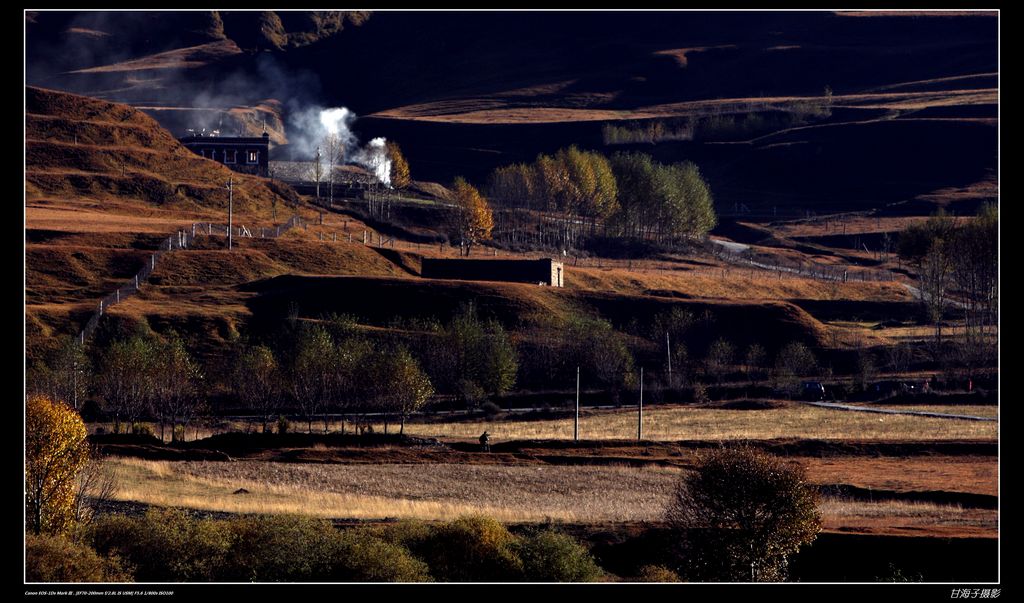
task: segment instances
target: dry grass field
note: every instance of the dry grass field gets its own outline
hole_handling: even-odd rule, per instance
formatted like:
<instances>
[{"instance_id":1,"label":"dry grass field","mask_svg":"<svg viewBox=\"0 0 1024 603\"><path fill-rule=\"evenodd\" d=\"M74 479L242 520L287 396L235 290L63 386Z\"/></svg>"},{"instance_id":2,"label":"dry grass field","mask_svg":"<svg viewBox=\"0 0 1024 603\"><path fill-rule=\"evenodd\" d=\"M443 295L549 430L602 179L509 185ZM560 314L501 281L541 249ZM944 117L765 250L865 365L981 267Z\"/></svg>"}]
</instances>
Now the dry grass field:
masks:
<instances>
[{"instance_id":1,"label":"dry grass field","mask_svg":"<svg viewBox=\"0 0 1024 603\"><path fill-rule=\"evenodd\" d=\"M665 103L626 109L577 108L542 106L516 107L513 99L503 99L497 96L488 99L458 100L444 100L413 104L369 114L374 118L457 124L475 124L479 125L634 120L646 119L691 117L709 114L790 108L802 102L822 100L813 96L764 96ZM889 92L837 95L832 96L833 107L869 109L910 110L938 107L996 103L998 98L996 89L975 90L947 90L935 92Z\"/></svg>"},{"instance_id":2,"label":"dry grass field","mask_svg":"<svg viewBox=\"0 0 1024 603\"><path fill-rule=\"evenodd\" d=\"M527 523L549 521L576 523L659 521L682 470L668 468L584 467L430 464L337 465L331 464L273 463L255 461L217 462L180 462L116 459L106 461L106 469L118 479L117 500L229 513L295 513L337 519L380 519L413 518L440 520L481 512L503 521ZM995 511L924 502L889 501L867 502L826 495L819 504L826 530L886 533L921 532L935 526L940 532L964 535L994 535L997 529Z\"/></svg>"},{"instance_id":3,"label":"dry grass field","mask_svg":"<svg viewBox=\"0 0 1024 603\"><path fill-rule=\"evenodd\" d=\"M644 438L652 440L754 440L780 438L820 439L926 440L997 439L998 423L902 415L885 415L833 410L798 404L790 404L779 408L764 410L736 410L677 407L649 407L644 411ZM534 439L570 439L573 434L573 418L525 421L513 419L498 421L464 421L445 423L411 423L406 425L406 433L414 435L457 438L475 438L486 429L495 441ZM636 437L637 410L617 410L585 411L580 418L580 439L626 439Z\"/></svg>"},{"instance_id":4,"label":"dry grass field","mask_svg":"<svg viewBox=\"0 0 1024 603\"><path fill-rule=\"evenodd\" d=\"M883 403L875 403L871 404L854 404L854 406L862 406L873 409L888 409L898 411L921 412L937 413L953 415L965 415L989 418L998 418L999 414L999 407L994 405L890 405Z\"/></svg>"},{"instance_id":5,"label":"dry grass field","mask_svg":"<svg viewBox=\"0 0 1024 603\"><path fill-rule=\"evenodd\" d=\"M920 536L927 535L954 537L994 537L998 535L998 517L995 511L989 510L965 508L958 505L894 501L876 502L852 501L840 498L825 498L819 506L824 530L831 531Z\"/></svg>"},{"instance_id":6,"label":"dry grass field","mask_svg":"<svg viewBox=\"0 0 1024 603\"><path fill-rule=\"evenodd\" d=\"M106 462L120 484L115 498L157 505L239 513L298 513L320 517L377 519L400 518L449 519L463 515L484 513L503 521L626 521L657 518L679 471L674 469L652 469L556 467L512 467L473 465L331 465L240 461L228 463L145 461L134 459L117 459ZM246 494L234 494L240 487L250 491Z\"/></svg>"}]
</instances>

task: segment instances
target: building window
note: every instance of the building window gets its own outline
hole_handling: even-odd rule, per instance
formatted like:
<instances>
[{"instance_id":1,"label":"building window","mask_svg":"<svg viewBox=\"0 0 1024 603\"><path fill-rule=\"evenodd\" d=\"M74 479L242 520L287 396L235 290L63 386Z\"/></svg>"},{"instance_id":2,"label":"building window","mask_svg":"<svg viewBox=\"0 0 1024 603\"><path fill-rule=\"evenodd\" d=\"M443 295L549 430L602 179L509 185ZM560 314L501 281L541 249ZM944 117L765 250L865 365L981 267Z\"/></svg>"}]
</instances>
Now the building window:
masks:
<instances>
[{"instance_id":1,"label":"building window","mask_svg":"<svg viewBox=\"0 0 1024 603\"><path fill-rule=\"evenodd\" d=\"M225 163L233 164L237 162L237 150L229 149L224 151Z\"/></svg>"},{"instance_id":2,"label":"building window","mask_svg":"<svg viewBox=\"0 0 1024 603\"><path fill-rule=\"evenodd\" d=\"M216 149L212 149L210 158L215 161L217 160L217 151Z\"/></svg>"},{"instance_id":3,"label":"building window","mask_svg":"<svg viewBox=\"0 0 1024 603\"><path fill-rule=\"evenodd\" d=\"M254 150L249 150L247 156L247 163L254 164L258 162L259 151Z\"/></svg>"}]
</instances>

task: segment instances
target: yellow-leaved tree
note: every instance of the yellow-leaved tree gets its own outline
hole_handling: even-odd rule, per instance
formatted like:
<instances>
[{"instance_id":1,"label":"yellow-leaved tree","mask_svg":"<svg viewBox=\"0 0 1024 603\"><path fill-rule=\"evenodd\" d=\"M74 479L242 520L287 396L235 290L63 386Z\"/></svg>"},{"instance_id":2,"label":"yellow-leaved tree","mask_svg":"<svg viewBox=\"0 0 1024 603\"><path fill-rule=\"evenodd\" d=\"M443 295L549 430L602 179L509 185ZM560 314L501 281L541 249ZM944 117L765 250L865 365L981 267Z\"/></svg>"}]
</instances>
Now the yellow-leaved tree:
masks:
<instances>
[{"instance_id":1,"label":"yellow-leaved tree","mask_svg":"<svg viewBox=\"0 0 1024 603\"><path fill-rule=\"evenodd\" d=\"M392 141L386 142L387 155L391 162L391 172L390 177L392 186L398 189L406 189L411 183L410 169L409 165L398 144Z\"/></svg>"},{"instance_id":2,"label":"yellow-leaved tree","mask_svg":"<svg viewBox=\"0 0 1024 603\"><path fill-rule=\"evenodd\" d=\"M471 247L481 241L490 239L494 223L492 212L487 201L476 188L461 177L457 177L454 183L450 197L451 202L454 206L452 214L452 229L466 255L470 254Z\"/></svg>"},{"instance_id":3,"label":"yellow-leaved tree","mask_svg":"<svg viewBox=\"0 0 1024 603\"><path fill-rule=\"evenodd\" d=\"M89 461L89 452L86 439L87 430L79 414L63 403L53 401L43 396L31 396L26 403L25 462L26 529L36 534L46 533L57 534L68 531L76 516L77 477Z\"/></svg>"}]
</instances>

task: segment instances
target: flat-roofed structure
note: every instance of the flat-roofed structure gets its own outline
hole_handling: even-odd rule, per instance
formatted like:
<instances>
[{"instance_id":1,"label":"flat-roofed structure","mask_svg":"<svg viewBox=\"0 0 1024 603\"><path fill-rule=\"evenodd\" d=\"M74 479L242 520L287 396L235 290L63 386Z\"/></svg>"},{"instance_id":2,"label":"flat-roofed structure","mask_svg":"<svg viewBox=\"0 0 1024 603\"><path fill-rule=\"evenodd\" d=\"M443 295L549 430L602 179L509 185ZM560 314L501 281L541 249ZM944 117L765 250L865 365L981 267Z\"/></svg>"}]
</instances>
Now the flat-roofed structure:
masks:
<instances>
[{"instance_id":1,"label":"flat-roofed structure","mask_svg":"<svg viewBox=\"0 0 1024 603\"><path fill-rule=\"evenodd\" d=\"M234 171L267 177L269 161L269 134L265 132L260 136L254 137L247 137L208 135L193 132L189 135L179 139L182 144L200 156L220 162Z\"/></svg>"},{"instance_id":2,"label":"flat-roofed structure","mask_svg":"<svg viewBox=\"0 0 1024 603\"><path fill-rule=\"evenodd\" d=\"M423 258L422 263L421 275L426 278L531 283L559 287L563 286L564 275L563 264L550 258L531 260L497 259L451 259Z\"/></svg>"}]
</instances>

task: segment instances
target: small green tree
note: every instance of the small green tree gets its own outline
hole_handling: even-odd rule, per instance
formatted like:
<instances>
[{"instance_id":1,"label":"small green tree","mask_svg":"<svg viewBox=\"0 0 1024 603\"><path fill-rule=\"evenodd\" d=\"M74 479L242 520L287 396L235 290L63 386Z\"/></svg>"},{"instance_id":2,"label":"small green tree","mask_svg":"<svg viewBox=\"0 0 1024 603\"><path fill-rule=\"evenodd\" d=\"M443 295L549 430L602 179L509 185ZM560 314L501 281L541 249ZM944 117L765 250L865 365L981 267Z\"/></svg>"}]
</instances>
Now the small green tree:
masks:
<instances>
[{"instance_id":1,"label":"small green tree","mask_svg":"<svg viewBox=\"0 0 1024 603\"><path fill-rule=\"evenodd\" d=\"M753 343L745 350L744 359L745 371L751 380L751 383L754 383L764 363L766 354L764 348L759 344Z\"/></svg>"},{"instance_id":2,"label":"small green tree","mask_svg":"<svg viewBox=\"0 0 1024 603\"><path fill-rule=\"evenodd\" d=\"M444 331L444 344L429 347L425 352L433 379L440 390L458 395L466 402L476 403L488 396L497 396L505 393L514 385L519 367L518 354L514 345L501 323L493 319L481 320L474 305L468 304L459 309Z\"/></svg>"},{"instance_id":3,"label":"small green tree","mask_svg":"<svg viewBox=\"0 0 1024 603\"><path fill-rule=\"evenodd\" d=\"M269 423L276 409L280 386L278 364L271 349L264 345L245 347L239 354L231 376L236 394L243 405L257 414L261 418L263 434L267 432Z\"/></svg>"},{"instance_id":4,"label":"small green tree","mask_svg":"<svg viewBox=\"0 0 1024 603\"><path fill-rule=\"evenodd\" d=\"M707 374L713 377L716 381L720 381L722 376L726 373L733 360L735 353L735 348L729 341L723 338L719 338L712 343L708 350L705 362Z\"/></svg>"},{"instance_id":5,"label":"small green tree","mask_svg":"<svg viewBox=\"0 0 1024 603\"><path fill-rule=\"evenodd\" d=\"M395 411L400 416L400 433L404 433L405 422L410 414L420 409L435 392L428 376L421 370L417 361L403 345L394 350L376 354L371 371L374 381L377 385L375 395L379 407L386 411Z\"/></svg>"},{"instance_id":6,"label":"small green tree","mask_svg":"<svg viewBox=\"0 0 1024 603\"><path fill-rule=\"evenodd\" d=\"M786 579L789 556L814 540L822 527L817 506L817 490L807 482L803 469L754 449L719 449L703 456L694 471L682 477L666 512L666 520L676 535L681 568L688 580L707 581L777 581Z\"/></svg>"},{"instance_id":7,"label":"small green tree","mask_svg":"<svg viewBox=\"0 0 1024 603\"><path fill-rule=\"evenodd\" d=\"M814 355L806 345L800 342L791 342L779 350L776 358L774 374L776 387L793 392L798 387L800 377L815 375L818 371L817 361Z\"/></svg>"}]
</instances>

